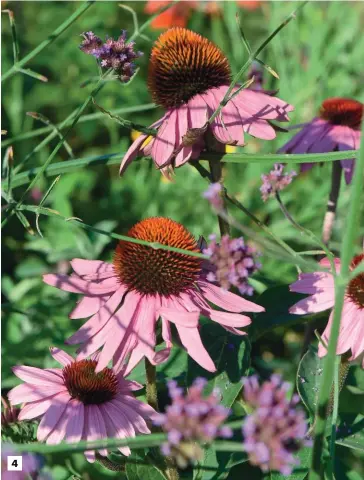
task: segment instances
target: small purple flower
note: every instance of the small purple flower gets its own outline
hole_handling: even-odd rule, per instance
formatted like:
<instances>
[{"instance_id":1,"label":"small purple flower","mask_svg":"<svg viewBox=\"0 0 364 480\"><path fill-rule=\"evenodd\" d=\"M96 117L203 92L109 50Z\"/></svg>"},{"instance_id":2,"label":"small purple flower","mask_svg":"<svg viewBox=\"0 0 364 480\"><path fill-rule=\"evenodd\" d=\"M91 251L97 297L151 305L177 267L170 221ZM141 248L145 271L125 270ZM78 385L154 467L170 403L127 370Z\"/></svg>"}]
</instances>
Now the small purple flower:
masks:
<instances>
[{"instance_id":1,"label":"small purple flower","mask_svg":"<svg viewBox=\"0 0 364 480\"><path fill-rule=\"evenodd\" d=\"M105 43L92 32L86 32L81 35L85 38L79 47L84 53L92 55L100 61L100 65L104 68L112 68L115 72L121 82L128 82L135 72L135 65L131 62L144 54L141 52L135 52L134 50L135 42L126 42L126 31L123 30L122 33L117 40L110 38L107 39Z\"/></svg>"},{"instance_id":2,"label":"small purple flower","mask_svg":"<svg viewBox=\"0 0 364 480\"><path fill-rule=\"evenodd\" d=\"M46 474L37 475L39 471L42 467L44 462L42 457L39 455L24 452L22 453L17 452L10 443L4 443L1 447L1 476L2 480L27 480L31 474L37 474L36 478L40 480L44 479L44 480L48 479L51 480L51 477ZM8 471L7 464L7 456L22 456L22 471Z\"/></svg>"},{"instance_id":3,"label":"small purple flower","mask_svg":"<svg viewBox=\"0 0 364 480\"><path fill-rule=\"evenodd\" d=\"M244 388L244 400L253 411L245 420L242 429L244 438L243 445L248 455L250 463L260 467L263 472L274 470L278 471L283 475L290 475L294 466L298 466L299 462L293 455L303 446L308 446L312 443L307 439L307 422L303 410L296 407L299 402L299 396L295 394L291 400L286 399L290 387L289 383L283 382L279 375L272 375L269 380L260 385L257 376L243 378Z\"/></svg>"},{"instance_id":4,"label":"small purple flower","mask_svg":"<svg viewBox=\"0 0 364 480\"><path fill-rule=\"evenodd\" d=\"M217 282L224 290L229 290L231 286L237 287L241 294L249 295L253 295L253 289L248 283L249 277L261 267L260 263L256 261L255 256L257 255L254 249L250 246L246 245L242 237L234 239L230 239L229 235L224 235L221 239L221 243L217 243L215 235L211 235L209 244L207 248L203 250L203 253L210 256L209 261L213 268L207 275L207 280L211 282Z\"/></svg>"},{"instance_id":5,"label":"small purple flower","mask_svg":"<svg viewBox=\"0 0 364 480\"><path fill-rule=\"evenodd\" d=\"M260 189L262 196L263 201L266 201L269 197L274 196L276 192L278 192L283 189L292 182L293 177L297 175L295 171L285 174L283 174L284 165L279 163L274 165L274 169L270 171L269 175L263 175L261 176L263 183Z\"/></svg>"},{"instance_id":6,"label":"small purple flower","mask_svg":"<svg viewBox=\"0 0 364 480\"><path fill-rule=\"evenodd\" d=\"M161 426L168 436L168 442L162 445L161 450L164 455L169 455L173 457L180 468L185 468L191 463L201 460L203 457L203 451L200 444L209 444L218 436L226 438L233 436L230 428L222 425L230 413L228 409L219 404L221 397L219 392L215 391L208 396L203 396L203 390L207 382L204 378L197 378L189 389L186 395L183 394L183 390L177 386L176 382L172 380L168 382L169 395L172 400L172 404L166 408L166 414L160 414L154 419L154 423Z\"/></svg>"},{"instance_id":7,"label":"small purple flower","mask_svg":"<svg viewBox=\"0 0 364 480\"><path fill-rule=\"evenodd\" d=\"M207 189L203 194L203 197L207 199L210 203L213 208L217 210L217 211L222 210L223 206L223 202L221 194L222 192L222 185L219 183L211 183Z\"/></svg>"}]
</instances>

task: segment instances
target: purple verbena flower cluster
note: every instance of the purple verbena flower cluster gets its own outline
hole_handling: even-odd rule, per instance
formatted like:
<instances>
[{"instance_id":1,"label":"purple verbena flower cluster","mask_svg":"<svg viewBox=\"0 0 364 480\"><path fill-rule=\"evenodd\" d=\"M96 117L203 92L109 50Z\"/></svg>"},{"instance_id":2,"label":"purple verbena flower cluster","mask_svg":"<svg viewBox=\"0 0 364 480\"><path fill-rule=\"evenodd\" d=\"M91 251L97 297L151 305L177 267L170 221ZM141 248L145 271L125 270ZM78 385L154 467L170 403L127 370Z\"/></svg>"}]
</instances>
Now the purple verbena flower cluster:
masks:
<instances>
[{"instance_id":1,"label":"purple verbena flower cluster","mask_svg":"<svg viewBox=\"0 0 364 480\"><path fill-rule=\"evenodd\" d=\"M143 55L143 53L134 51L135 42L126 42L126 31L123 30L122 33L117 40L109 38L103 43L101 39L92 32L86 32L82 34L84 38L80 46L80 48L84 53L92 55L101 61L101 66L104 68L112 68L117 75L120 81L124 82L128 82L135 72L135 66L133 61Z\"/></svg>"},{"instance_id":2,"label":"purple verbena flower cluster","mask_svg":"<svg viewBox=\"0 0 364 480\"><path fill-rule=\"evenodd\" d=\"M285 475L289 475L294 467L300 463L293 455L303 446L312 444L307 438L307 424L304 412L297 407L299 400L298 395L294 395L292 399L288 401L287 396L290 386L287 382L283 382L280 375L272 375L269 381L259 384L257 376L248 377L244 379L244 400L254 411L246 419L242 428L244 438L243 445L245 450L248 454L250 463L260 467L262 471L276 470Z\"/></svg>"},{"instance_id":3,"label":"purple verbena flower cluster","mask_svg":"<svg viewBox=\"0 0 364 480\"><path fill-rule=\"evenodd\" d=\"M297 175L295 171L291 171L290 173L283 174L284 164L275 163L273 171L272 169L268 175L263 175L261 176L263 183L260 189L262 196L263 201L265 201L270 197L274 196L278 192L283 189L292 182L293 177Z\"/></svg>"},{"instance_id":4,"label":"purple verbena flower cluster","mask_svg":"<svg viewBox=\"0 0 364 480\"><path fill-rule=\"evenodd\" d=\"M204 378L197 378L189 389L186 395L183 394L183 389L179 388L174 380L168 382L169 395L172 400L172 404L166 408L166 414L159 414L154 420L154 424L162 426L163 430L168 433L168 442L162 445L161 450L164 455L168 455L173 457L180 468L185 468L190 464L202 459L204 453L200 444L209 444L218 436L227 438L232 436L232 430L225 426L221 426L228 416L231 411L218 403L221 399L220 394L216 391L208 396L203 396L203 390L207 382Z\"/></svg>"},{"instance_id":5,"label":"purple verbena flower cluster","mask_svg":"<svg viewBox=\"0 0 364 480\"><path fill-rule=\"evenodd\" d=\"M203 250L203 253L210 256L209 262L214 269L207 274L207 280L211 282L217 282L224 290L229 290L231 286L237 287L241 294L249 295L253 295L253 287L248 284L249 277L261 267L260 263L256 261L255 257L257 254L252 246L246 245L243 238L232 239L227 235L222 236L220 243L217 243L215 235L211 235L209 244L207 248Z\"/></svg>"},{"instance_id":6,"label":"purple verbena flower cluster","mask_svg":"<svg viewBox=\"0 0 364 480\"><path fill-rule=\"evenodd\" d=\"M203 194L203 197L207 199L213 208L217 210L218 211L222 210L223 206L223 202L221 194L222 190L222 185L219 183L211 183L207 189Z\"/></svg>"}]
</instances>

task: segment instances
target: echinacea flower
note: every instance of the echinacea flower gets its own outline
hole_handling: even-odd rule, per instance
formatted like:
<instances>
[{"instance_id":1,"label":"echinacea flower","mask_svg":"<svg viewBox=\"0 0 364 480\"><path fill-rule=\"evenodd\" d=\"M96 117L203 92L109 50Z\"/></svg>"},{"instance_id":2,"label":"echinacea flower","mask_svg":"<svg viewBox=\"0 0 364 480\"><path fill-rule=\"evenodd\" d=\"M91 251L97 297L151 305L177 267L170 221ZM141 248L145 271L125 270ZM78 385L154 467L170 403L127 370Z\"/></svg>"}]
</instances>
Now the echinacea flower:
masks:
<instances>
[{"instance_id":1,"label":"echinacea flower","mask_svg":"<svg viewBox=\"0 0 364 480\"><path fill-rule=\"evenodd\" d=\"M282 381L281 376L273 374L269 380L260 385L257 376L245 377L244 382L244 389L243 396L245 401L253 411L245 420L242 429L244 438L243 446L248 455L250 464L258 466L264 472L271 470L279 471L282 475L290 475L294 466L299 465L299 460L294 457L301 447L312 443L307 440L307 423L303 410L297 408L299 397L296 393L289 401L287 395L291 387L288 383Z\"/></svg>"},{"instance_id":2,"label":"echinacea flower","mask_svg":"<svg viewBox=\"0 0 364 480\"><path fill-rule=\"evenodd\" d=\"M183 389L179 388L174 380L168 381L168 389L172 404L166 408L166 412L153 418L153 422L158 425L168 434L168 441L161 446L162 454L173 457L180 468L185 468L191 463L202 460L204 452L200 445L209 444L218 436L226 438L233 436L231 429L222 425L228 417L230 410L220 404L221 400L221 395L217 390L207 396L202 393L207 383L205 378L197 378L189 388L187 394L183 395Z\"/></svg>"},{"instance_id":3,"label":"echinacea flower","mask_svg":"<svg viewBox=\"0 0 364 480\"><path fill-rule=\"evenodd\" d=\"M334 97L326 100L322 103L318 116L314 118L308 123L287 143L279 149L279 153L291 153L295 154L310 153L322 153L334 151L339 151L354 150L359 148L361 134L360 127L363 116L364 104L358 101L347 98ZM341 160L340 163L344 171L346 183L351 183L354 169L354 159ZM302 172L313 167L313 163L305 163L300 165Z\"/></svg>"},{"instance_id":4,"label":"echinacea flower","mask_svg":"<svg viewBox=\"0 0 364 480\"><path fill-rule=\"evenodd\" d=\"M260 188L261 193L263 201L265 201L270 197L274 197L275 194L283 189L292 182L293 177L297 175L295 171L291 171L290 173L283 173L284 168L283 164L275 163L273 171L272 169L268 175L263 174L261 177L263 182Z\"/></svg>"},{"instance_id":5,"label":"echinacea flower","mask_svg":"<svg viewBox=\"0 0 364 480\"><path fill-rule=\"evenodd\" d=\"M199 318L201 314L220 324L230 332L241 335L246 334L235 327L245 327L251 323L250 318L238 312L262 312L264 308L220 288L207 280L203 267L202 259L196 256L154 248L125 241L119 241L114 256L113 263L75 259L71 263L75 273L70 276L56 274L44 275L44 282L66 291L84 294L83 298L71 314L70 318L81 318L92 317L66 342L70 344L81 343L78 359L85 358L103 346L96 371L102 370L112 358L117 366L121 365L129 354L128 372L145 356L155 365L168 359L172 345L171 324L175 326L182 344L190 356L206 370L215 371L215 365L202 343L199 331ZM158 242L169 247L183 249L193 253L200 253L197 243L191 234L180 224L167 218L157 217L143 220L132 227L127 236L149 242ZM155 354L156 336L156 322L161 317L162 336L167 347ZM206 301L211 302L227 311L215 311Z\"/></svg>"},{"instance_id":6,"label":"echinacea flower","mask_svg":"<svg viewBox=\"0 0 364 480\"><path fill-rule=\"evenodd\" d=\"M336 353L340 356L351 349L351 354L350 361L360 358L364 351L364 273L361 273L350 281L346 289L344 304L341 316L340 330ZM331 272L319 272L299 274L299 279L294 283L290 285L290 290L297 293L310 294L307 298L301 300L290 308L290 313L301 315L320 312L334 307L335 299L334 278ZM333 310L330 314L329 321L323 333L322 337L327 346L329 341L333 317ZM352 270L364 261L364 253L353 257L349 270ZM319 357L325 356L327 352L325 347L320 341L318 352ZM325 258L319 262L320 266L325 267L330 267L329 260ZM335 269L340 270L340 259L335 258ZM362 365L364 369L364 355L362 359Z\"/></svg>"},{"instance_id":7,"label":"echinacea flower","mask_svg":"<svg viewBox=\"0 0 364 480\"><path fill-rule=\"evenodd\" d=\"M101 61L101 67L106 68L112 68L118 77L119 80L123 82L128 82L134 74L135 68L133 61L143 55L143 53L134 51L135 42L126 42L126 31L124 30L116 41L115 39L109 38L103 43L101 39L92 32L86 32L82 34L84 38L79 48L85 53L93 56Z\"/></svg>"},{"instance_id":8,"label":"echinacea flower","mask_svg":"<svg viewBox=\"0 0 364 480\"><path fill-rule=\"evenodd\" d=\"M142 388L138 383L124 379L122 372L112 368L105 368L97 374L95 370L97 360L91 359L78 361L62 350L51 347L50 352L54 359L61 364L62 368L43 369L27 366L13 366L13 373L26 383L17 386L9 392L8 397L12 405L24 404L19 415L19 419L30 419L42 417L37 432L37 438L40 442L44 441L48 444L57 444L64 440L69 443L76 443L82 440L93 441L111 438L123 438L134 437L136 433L151 433L145 421L154 415L155 411L148 405L132 397L132 391ZM95 451L91 450L85 452L86 459L90 462L95 462ZM130 455L130 447L119 447L119 451L125 455ZM99 455L106 456L109 452L105 448L98 450Z\"/></svg>"},{"instance_id":9,"label":"echinacea flower","mask_svg":"<svg viewBox=\"0 0 364 480\"><path fill-rule=\"evenodd\" d=\"M255 260L256 252L251 246L246 245L243 238L231 238L227 235L223 235L219 244L216 240L216 235L211 235L209 244L202 252L209 256L209 261L212 267L210 271L207 275L207 280L218 283L224 290L228 290L233 286L237 287L240 293L246 295L253 295L253 288L248 282L250 276L258 270L262 266Z\"/></svg>"},{"instance_id":10,"label":"echinacea flower","mask_svg":"<svg viewBox=\"0 0 364 480\"><path fill-rule=\"evenodd\" d=\"M150 140L146 134L142 135L134 142L126 153L120 167L120 175L138 155L151 156L156 166L163 174L169 176L174 167L179 167L191 159L198 158L202 150L209 146L216 150L224 151L224 144L244 146L244 132L267 141L276 137L275 129L270 125L269 120L288 121L287 113L293 110L292 106L280 99L257 91L246 89L237 92L238 86L231 92L236 94L209 125L207 121L217 108L227 92L231 81L231 72L229 63L222 51L209 40L194 32L183 28L173 28L160 35L154 45L150 59L148 78L148 86L155 103L165 109L164 116L151 126L158 128L157 135Z\"/></svg>"}]
</instances>

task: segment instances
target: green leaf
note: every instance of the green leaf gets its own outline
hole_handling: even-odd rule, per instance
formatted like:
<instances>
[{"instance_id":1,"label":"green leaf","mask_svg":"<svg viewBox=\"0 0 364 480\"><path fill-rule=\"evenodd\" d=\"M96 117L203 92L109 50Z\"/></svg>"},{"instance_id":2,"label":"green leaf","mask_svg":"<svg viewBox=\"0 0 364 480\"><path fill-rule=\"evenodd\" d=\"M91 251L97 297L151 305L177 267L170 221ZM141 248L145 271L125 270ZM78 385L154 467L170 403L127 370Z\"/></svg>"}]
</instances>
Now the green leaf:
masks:
<instances>
[{"instance_id":1,"label":"green leaf","mask_svg":"<svg viewBox=\"0 0 364 480\"><path fill-rule=\"evenodd\" d=\"M354 421L351 419L350 423L343 422L343 426L339 427L336 444L344 446L358 451L364 452L364 415L358 415ZM345 425L350 425L349 427Z\"/></svg>"},{"instance_id":2,"label":"green leaf","mask_svg":"<svg viewBox=\"0 0 364 480\"><path fill-rule=\"evenodd\" d=\"M315 415L316 407L321 381L323 369L323 360L319 358L313 348L310 348L301 359L298 369L296 383L297 381L297 389L302 401L309 412L312 421Z\"/></svg>"},{"instance_id":3,"label":"green leaf","mask_svg":"<svg viewBox=\"0 0 364 480\"><path fill-rule=\"evenodd\" d=\"M128 480L166 480L165 475L154 465L150 464L126 463L126 473Z\"/></svg>"},{"instance_id":4,"label":"green leaf","mask_svg":"<svg viewBox=\"0 0 364 480\"><path fill-rule=\"evenodd\" d=\"M289 291L289 285L282 285L267 289L257 298L257 303L265 308L266 312L260 313L256 315L252 323L250 335L251 334L255 340L262 335L275 328L282 326L286 327L298 322L302 322L302 317L295 315L289 313L289 308L304 297L300 294L294 293Z\"/></svg>"},{"instance_id":5,"label":"green leaf","mask_svg":"<svg viewBox=\"0 0 364 480\"><path fill-rule=\"evenodd\" d=\"M200 331L202 341L215 364L218 372L212 373L208 372L197 364L189 357L188 361L187 378L187 384L190 385L196 377L203 377L207 379L208 383L205 389L206 394L211 393L216 387L220 390L222 397L221 403L226 407L230 408L238 395L242 387L241 379L247 372L250 365L250 344L247 338L231 334L223 330L221 326L210 322L203 325Z\"/></svg>"},{"instance_id":6,"label":"green leaf","mask_svg":"<svg viewBox=\"0 0 364 480\"><path fill-rule=\"evenodd\" d=\"M207 378L208 383L205 389L206 394L210 393L216 388L220 390L222 397L221 403L226 407L231 408L242 387L241 378L247 373L250 363L250 343L246 338L233 335L223 330L221 326L208 322L203 325L200 331L203 343L214 362L217 369L216 373L210 373L203 369L190 358L188 362L187 379L187 385L191 384L195 378L201 376ZM234 465L232 453L216 452L212 447L207 449L206 448L204 460L200 463L200 470L195 478L201 480L214 480L226 478L229 470Z\"/></svg>"}]
</instances>

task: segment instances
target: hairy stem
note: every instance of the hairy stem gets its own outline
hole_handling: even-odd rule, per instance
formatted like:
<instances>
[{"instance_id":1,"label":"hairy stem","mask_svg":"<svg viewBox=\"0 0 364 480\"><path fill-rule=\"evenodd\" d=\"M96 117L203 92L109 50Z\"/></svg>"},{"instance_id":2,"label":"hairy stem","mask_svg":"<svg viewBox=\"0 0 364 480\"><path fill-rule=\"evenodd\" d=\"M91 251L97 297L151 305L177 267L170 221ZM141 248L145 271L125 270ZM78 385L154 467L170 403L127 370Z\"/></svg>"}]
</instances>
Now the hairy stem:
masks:
<instances>
[{"instance_id":1,"label":"hairy stem","mask_svg":"<svg viewBox=\"0 0 364 480\"><path fill-rule=\"evenodd\" d=\"M222 165L220 161L217 162L211 161L209 163L210 169L211 179L213 183L220 183L223 187L222 170ZM218 219L221 236L230 234L230 225L222 216L218 215ZM223 211L227 214L226 200L223 196Z\"/></svg>"},{"instance_id":2,"label":"hairy stem","mask_svg":"<svg viewBox=\"0 0 364 480\"><path fill-rule=\"evenodd\" d=\"M322 240L326 246L330 241L332 233L335 218L340 188L342 169L339 161L335 161L337 162L333 162L332 167L331 188L327 205L327 210L324 219L322 233Z\"/></svg>"},{"instance_id":3,"label":"hairy stem","mask_svg":"<svg viewBox=\"0 0 364 480\"><path fill-rule=\"evenodd\" d=\"M150 363L150 362L146 357L145 360L146 382L146 395L148 404L156 410L158 411L158 399L157 395L156 374L156 367Z\"/></svg>"}]
</instances>

